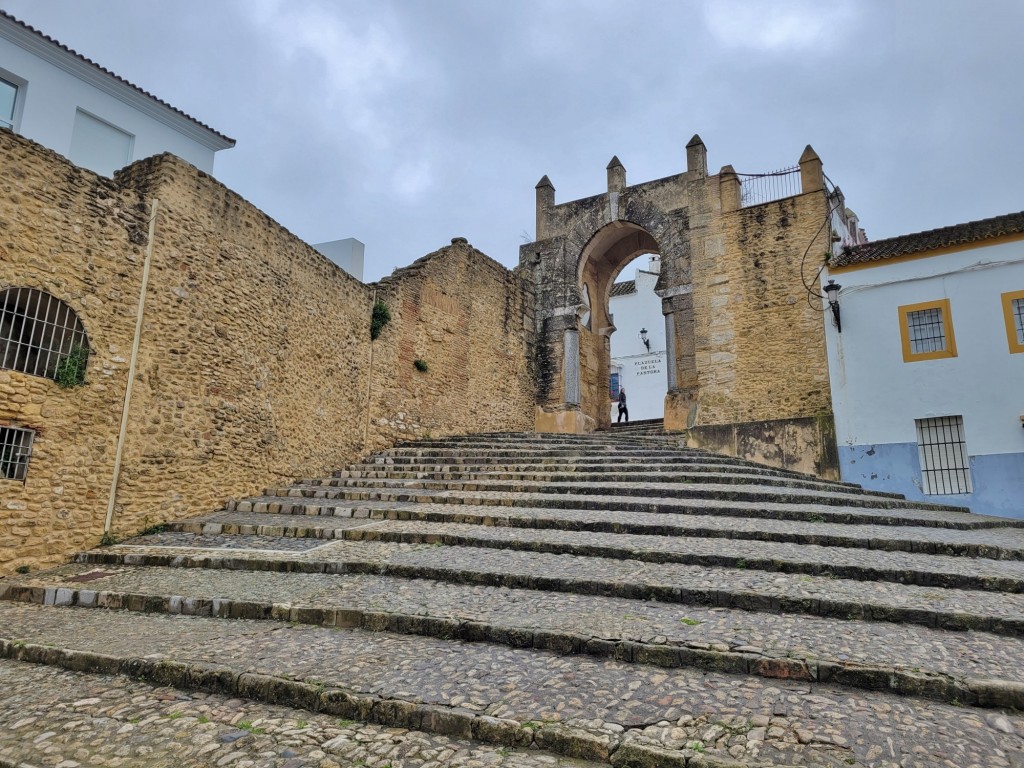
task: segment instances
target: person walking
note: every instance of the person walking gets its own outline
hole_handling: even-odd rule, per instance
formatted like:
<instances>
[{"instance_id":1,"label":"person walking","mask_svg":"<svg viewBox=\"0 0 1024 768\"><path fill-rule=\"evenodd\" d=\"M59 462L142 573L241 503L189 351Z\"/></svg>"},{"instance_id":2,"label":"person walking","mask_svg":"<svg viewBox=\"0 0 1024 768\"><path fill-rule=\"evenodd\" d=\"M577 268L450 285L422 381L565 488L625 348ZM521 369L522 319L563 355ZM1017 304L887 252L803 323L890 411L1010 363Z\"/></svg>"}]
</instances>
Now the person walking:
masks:
<instances>
[{"instance_id":1,"label":"person walking","mask_svg":"<svg viewBox=\"0 0 1024 768\"><path fill-rule=\"evenodd\" d=\"M625 421L628 425L629 419L626 396L624 388L620 388L618 399L618 419L617 423L621 423L625 415Z\"/></svg>"}]
</instances>

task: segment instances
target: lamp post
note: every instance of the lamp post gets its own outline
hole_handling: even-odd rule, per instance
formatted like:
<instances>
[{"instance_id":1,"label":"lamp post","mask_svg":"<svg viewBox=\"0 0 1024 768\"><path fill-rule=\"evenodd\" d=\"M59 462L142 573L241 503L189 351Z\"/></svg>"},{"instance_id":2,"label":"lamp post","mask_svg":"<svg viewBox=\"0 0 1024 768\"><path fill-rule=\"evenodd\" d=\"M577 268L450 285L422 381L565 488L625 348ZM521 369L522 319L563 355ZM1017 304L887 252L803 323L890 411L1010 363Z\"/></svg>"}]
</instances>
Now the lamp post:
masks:
<instances>
[{"instance_id":1,"label":"lamp post","mask_svg":"<svg viewBox=\"0 0 1024 768\"><path fill-rule=\"evenodd\" d=\"M841 327L840 308L838 296L841 289L841 285L830 279L824 289L833 317L837 332L841 333Z\"/></svg>"},{"instance_id":2,"label":"lamp post","mask_svg":"<svg viewBox=\"0 0 1024 768\"><path fill-rule=\"evenodd\" d=\"M650 352L650 341L648 338L648 333L646 328L642 328L639 334L642 341L647 351Z\"/></svg>"}]
</instances>

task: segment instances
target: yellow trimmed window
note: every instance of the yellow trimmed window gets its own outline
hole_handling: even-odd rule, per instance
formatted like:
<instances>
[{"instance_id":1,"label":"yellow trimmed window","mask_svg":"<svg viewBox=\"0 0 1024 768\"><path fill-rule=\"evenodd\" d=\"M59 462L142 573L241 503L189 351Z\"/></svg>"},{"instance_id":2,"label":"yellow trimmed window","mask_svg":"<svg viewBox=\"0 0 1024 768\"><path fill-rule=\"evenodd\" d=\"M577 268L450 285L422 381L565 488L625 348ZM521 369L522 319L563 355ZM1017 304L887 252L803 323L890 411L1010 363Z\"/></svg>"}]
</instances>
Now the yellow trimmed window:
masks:
<instances>
[{"instance_id":1,"label":"yellow trimmed window","mask_svg":"<svg viewBox=\"0 0 1024 768\"><path fill-rule=\"evenodd\" d=\"M911 362L935 359L957 357L949 299L934 301L902 306L898 307L903 356L904 362Z\"/></svg>"},{"instance_id":2,"label":"yellow trimmed window","mask_svg":"<svg viewBox=\"0 0 1024 768\"><path fill-rule=\"evenodd\" d=\"M1004 293L1001 296L1009 348L1010 353L1024 353L1024 290Z\"/></svg>"}]
</instances>

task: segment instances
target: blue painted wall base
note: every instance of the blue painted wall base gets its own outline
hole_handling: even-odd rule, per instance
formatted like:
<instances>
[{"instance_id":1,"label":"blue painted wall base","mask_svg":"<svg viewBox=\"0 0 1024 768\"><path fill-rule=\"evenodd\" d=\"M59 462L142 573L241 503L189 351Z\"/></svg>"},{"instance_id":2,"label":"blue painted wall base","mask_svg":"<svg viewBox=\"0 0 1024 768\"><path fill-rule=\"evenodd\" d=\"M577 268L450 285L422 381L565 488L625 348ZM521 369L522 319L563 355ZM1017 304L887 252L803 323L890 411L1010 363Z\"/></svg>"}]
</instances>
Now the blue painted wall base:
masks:
<instances>
[{"instance_id":1,"label":"blue painted wall base","mask_svg":"<svg viewBox=\"0 0 1024 768\"><path fill-rule=\"evenodd\" d=\"M841 475L844 481L860 484L868 489L900 493L910 499L938 503L966 506L976 513L1024 519L1024 453L982 455L969 457L974 491L969 494L945 495L927 495L922 492L922 476L917 443L912 443L839 446L839 459Z\"/></svg>"}]
</instances>

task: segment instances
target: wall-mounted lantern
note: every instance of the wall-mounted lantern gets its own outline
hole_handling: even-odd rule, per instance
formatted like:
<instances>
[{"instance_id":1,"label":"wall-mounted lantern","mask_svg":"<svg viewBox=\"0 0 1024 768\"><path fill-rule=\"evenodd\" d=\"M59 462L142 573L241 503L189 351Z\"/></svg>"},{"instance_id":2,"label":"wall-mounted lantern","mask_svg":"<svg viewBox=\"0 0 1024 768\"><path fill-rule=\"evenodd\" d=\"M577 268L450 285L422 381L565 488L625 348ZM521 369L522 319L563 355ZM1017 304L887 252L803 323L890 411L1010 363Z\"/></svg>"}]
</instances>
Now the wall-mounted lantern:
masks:
<instances>
[{"instance_id":1,"label":"wall-mounted lantern","mask_svg":"<svg viewBox=\"0 0 1024 768\"><path fill-rule=\"evenodd\" d=\"M834 323L837 329L837 332L841 333L840 306L838 296L841 289L841 285L830 279L824 289L827 297L828 303L833 315Z\"/></svg>"},{"instance_id":2,"label":"wall-mounted lantern","mask_svg":"<svg viewBox=\"0 0 1024 768\"><path fill-rule=\"evenodd\" d=\"M639 334L642 341L647 351L650 352L650 342L646 328L642 328Z\"/></svg>"}]
</instances>

